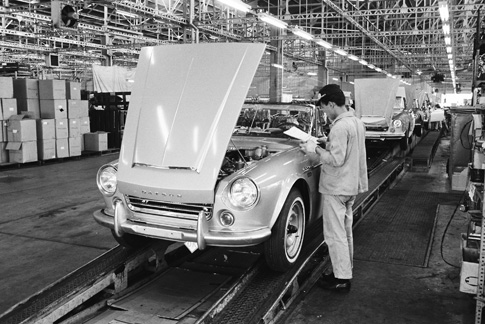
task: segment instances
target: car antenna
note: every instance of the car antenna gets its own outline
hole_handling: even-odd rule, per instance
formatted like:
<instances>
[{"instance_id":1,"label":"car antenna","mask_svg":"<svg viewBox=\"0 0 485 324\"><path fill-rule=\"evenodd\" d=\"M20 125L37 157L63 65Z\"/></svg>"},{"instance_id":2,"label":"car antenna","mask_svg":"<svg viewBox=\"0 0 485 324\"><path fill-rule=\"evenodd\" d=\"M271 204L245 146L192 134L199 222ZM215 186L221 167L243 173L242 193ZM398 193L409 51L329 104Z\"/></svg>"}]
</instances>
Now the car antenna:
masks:
<instances>
[{"instance_id":1,"label":"car antenna","mask_svg":"<svg viewBox=\"0 0 485 324\"><path fill-rule=\"evenodd\" d=\"M245 165L246 166L248 166L248 164L244 157L237 146L235 144L232 138L230 139L232 140L230 140L232 144L236 149L238 153Z\"/></svg>"}]
</instances>

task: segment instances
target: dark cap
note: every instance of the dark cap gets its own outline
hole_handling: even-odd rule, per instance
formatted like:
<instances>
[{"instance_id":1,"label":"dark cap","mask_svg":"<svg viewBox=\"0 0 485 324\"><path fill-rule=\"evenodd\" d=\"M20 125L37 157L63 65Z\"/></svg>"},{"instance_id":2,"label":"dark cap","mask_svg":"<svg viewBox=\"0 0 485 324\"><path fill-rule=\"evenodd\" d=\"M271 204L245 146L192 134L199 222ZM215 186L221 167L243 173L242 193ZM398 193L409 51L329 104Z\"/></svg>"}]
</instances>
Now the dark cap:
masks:
<instances>
[{"instance_id":1,"label":"dark cap","mask_svg":"<svg viewBox=\"0 0 485 324\"><path fill-rule=\"evenodd\" d=\"M335 84L328 84L319 90L319 93L322 97L318 100L317 105L321 105L322 101L323 101L328 104L328 101L332 101L336 103L337 105L341 105L340 102L343 98L344 103L345 101L345 96L339 85Z\"/></svg>"}]
</instances>

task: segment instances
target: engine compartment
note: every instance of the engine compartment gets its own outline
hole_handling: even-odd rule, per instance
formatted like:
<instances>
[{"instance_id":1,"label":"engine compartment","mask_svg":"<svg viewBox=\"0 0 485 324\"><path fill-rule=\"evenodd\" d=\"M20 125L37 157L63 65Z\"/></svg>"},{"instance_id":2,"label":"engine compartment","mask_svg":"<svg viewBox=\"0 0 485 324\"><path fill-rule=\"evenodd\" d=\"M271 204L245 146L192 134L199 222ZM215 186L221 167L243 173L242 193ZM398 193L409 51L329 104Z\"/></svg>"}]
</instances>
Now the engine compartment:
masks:
<instances>
[{"instance_id":1,"label":"engine compartment","mask_svg":"<svg viewBox=\"0 0 485 324\"><path fill-rule=\"evenodd\" d=\"M251 148L246 148L238 149L233 147L226 151L225 157L219 172L218 180L226 177L237 171L258 161L266 157L270 154L267 145L261 145Z\"/></svg>"}]
</instances>

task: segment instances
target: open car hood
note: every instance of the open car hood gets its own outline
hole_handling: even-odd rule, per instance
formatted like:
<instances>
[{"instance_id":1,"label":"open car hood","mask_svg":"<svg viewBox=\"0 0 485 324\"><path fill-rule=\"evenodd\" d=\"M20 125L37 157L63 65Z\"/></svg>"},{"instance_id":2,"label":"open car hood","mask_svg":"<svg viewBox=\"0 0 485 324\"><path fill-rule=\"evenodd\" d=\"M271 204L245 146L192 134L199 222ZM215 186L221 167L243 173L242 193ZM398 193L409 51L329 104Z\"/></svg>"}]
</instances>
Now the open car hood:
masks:
<instances>
[{"instance_id":1,"label":"open car hood","mask_svg":"<svg viewBox=\"0 0 485 324\"><path fill-rule=\"evenodd\" d=\"M360 118L364 116L371 117L380 117L385 119L387 124L390 125L393 113L393 109L400 80L389 78L372 78L368 79L354 79L355 99L355 115Z\"/></svg>"},{"instance_id":2,"label":"open car hood","mask_svg":"<svg viewBox=\"0 0 485 324\"><path fill-rule=\"evenodd\" d=\"M243 103L265 48L265 44L227 43L216 44L193 44L147 47L142 49L137 69L121 147L118 177L120 188L124 193L141 195L162 187L167 197L177 197L178 193L193 187L197 192L196 199L203 203L212 198L215 184L224 155Z\"/></svg>"}]
</instances>

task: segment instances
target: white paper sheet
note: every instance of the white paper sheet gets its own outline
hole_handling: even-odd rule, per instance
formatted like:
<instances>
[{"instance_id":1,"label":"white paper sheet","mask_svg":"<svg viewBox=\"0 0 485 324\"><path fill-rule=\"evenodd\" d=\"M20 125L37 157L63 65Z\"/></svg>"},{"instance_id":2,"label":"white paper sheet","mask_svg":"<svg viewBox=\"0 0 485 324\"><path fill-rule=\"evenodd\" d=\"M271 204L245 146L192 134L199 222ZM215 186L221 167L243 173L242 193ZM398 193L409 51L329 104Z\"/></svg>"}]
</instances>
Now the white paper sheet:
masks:
<instances>
[{"instance_id":1,"label":"white paper sheet","mask_svg":"<svg viewBox=\"0 0 485 324\"><path fill-rule=\"evenodd\" d=\"M317 138L303 131L296 127L292 127L283 133L285 133L287 135L305 142L309 140L313 140L313 141L317 142Z\"/></svg>"}]
</instances>

